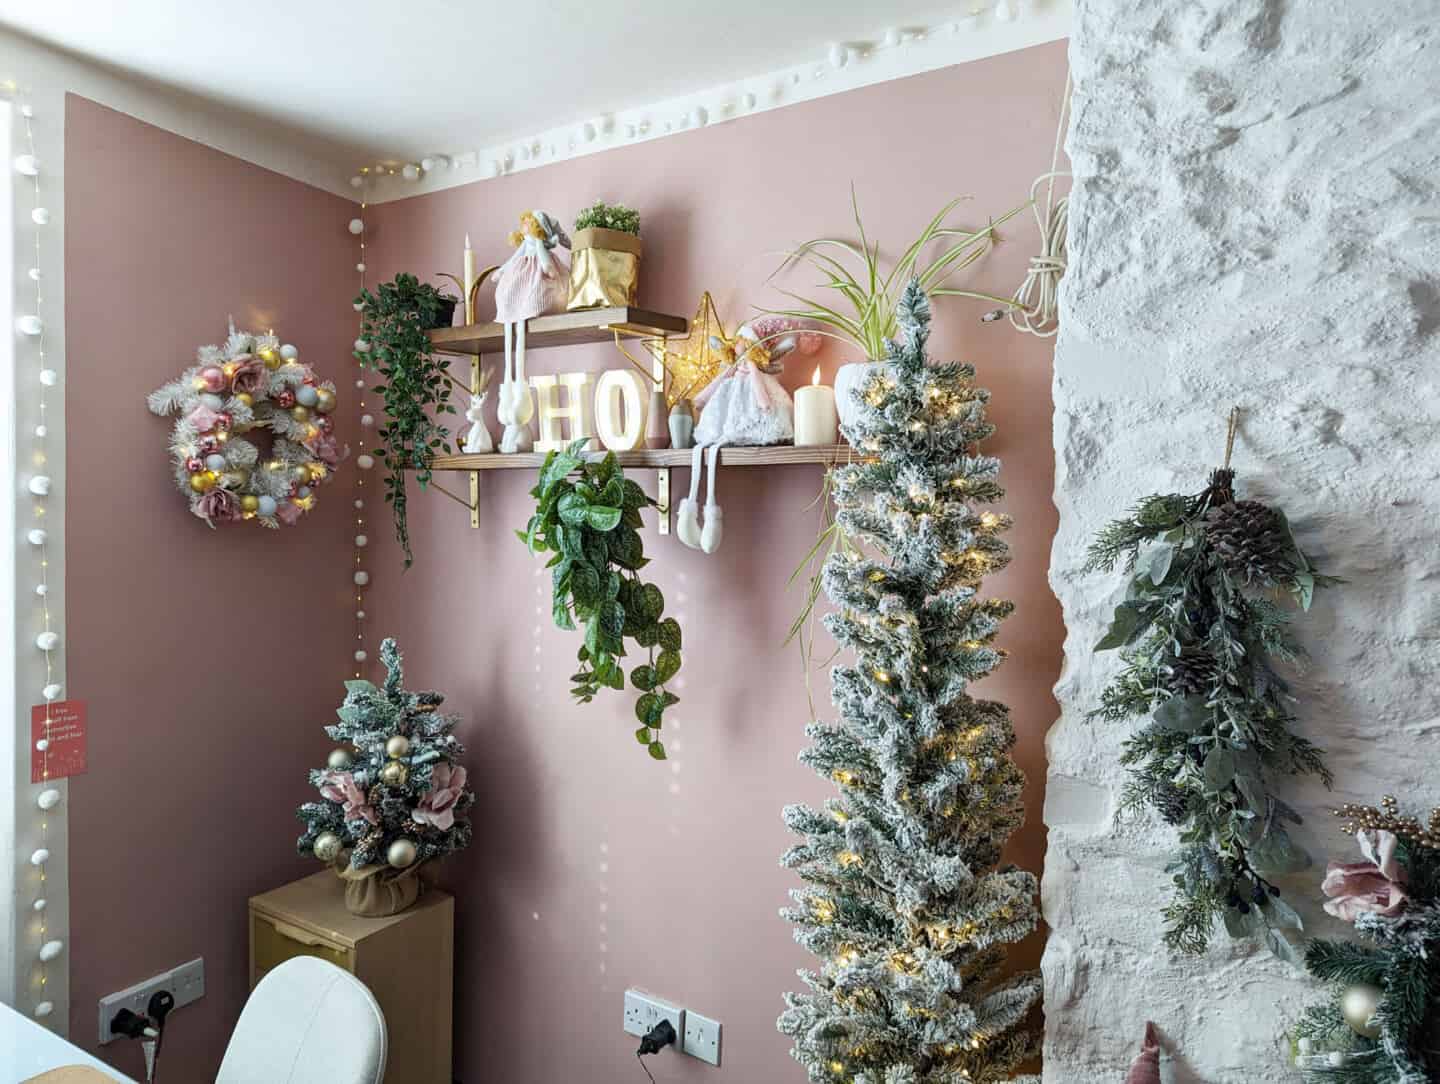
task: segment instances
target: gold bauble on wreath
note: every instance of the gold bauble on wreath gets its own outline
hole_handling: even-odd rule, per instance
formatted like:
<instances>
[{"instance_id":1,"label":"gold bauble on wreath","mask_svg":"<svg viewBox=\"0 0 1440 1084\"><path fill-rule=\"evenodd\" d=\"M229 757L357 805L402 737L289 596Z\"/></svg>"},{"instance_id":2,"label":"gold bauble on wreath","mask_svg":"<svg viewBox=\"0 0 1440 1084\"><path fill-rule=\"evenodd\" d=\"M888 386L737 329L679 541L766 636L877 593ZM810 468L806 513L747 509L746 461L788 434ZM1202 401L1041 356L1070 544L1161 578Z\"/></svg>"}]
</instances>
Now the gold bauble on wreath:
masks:
<instances>
[{"instance_id":1,"label":"gold bauble on wreath","mask_svg":"<svg viewBox=\"0 0 1440 1084\"><path fill-rule=\"evenodd\" d=\"M351 767L353 763L353 758L348 750L341 748L336 748L328 755L327 764L331 770L342 771Z\"/></svg>"},{"instance_id":2,"label":"gold bauble on wreath","mask_svg":"<svg viewBox=\"0 0 1440 1084\"><path fill-rule=\"evenodd\" d=\"M310 416L309 408L298 404L290 408L290 413L294 421L301 423L306 422Z\"/></svg>"},{"instance_id":3,"label":"gold bauble on wreath","mask_svg":"<svg viewBox=\"0 0 1440 1084\"><path fill-rule=\"evenodd\" d=\"M403 786L408 777L408 773L405 765L393 760L382 768L380 774L381 782L389 786Z\"/></svg>"},{"instance_id":4,"label":"gold bauble on wreath","mask_svg":"<svg viewBox=\"0 0 1440 1084\"><path fill-rule=\"evenodd\" d=\"M259 501L257 496L248 494L241 497L241 507L243 512L249 513L253 513L257 511L259 506Z\"/></svg>"},{"instance_id":5,"label":"gold bauble on wreath","mask_svg":"<svg viewBox=\"0 0 1440 1084\"><path fill-rule=\"evenodd\" d=\"M403 735L394 735L386 742L386 755L392 758L403 758L409 753L410 745L409 739Z\"/></svg>"},{"instance_id":6,"label":"gold bauble on wreath","mask_svg":"<svg viewBox=\"0 0 1440 1084\"><path fill-rule=\"evenodd\" d=\"M315 408L319 413L324 414L329 413L334 410L336 403L336 398L334 393L322 388L317 391L317 400Z\"/></svg>"},{"instance_id":7,"label":"gold bauble on wreath","mask_svg":"<svg viewBox=\"0 0 1440 1084\"><path fill-rule=\"evenodd\" d=\"M326 862L331 862L339 855L342 844L339 836L332 832L327 831L317 835L313 845L313 851L317 859Z\"/></svg>"},{"instance_id":8,"label":"gold bauble on wreath","mask_svg":"<svg viewBox=\"0 0 1440 1084\"><path fill-rule=\"evenodd\" d=\"M1373 1022L1373 1017L1384 998L1384 993L1380 988L1369 984L1355 984L1346 988L1342 993L1340 1000L1340 1009L1345 1021L1358 1035L1371 1040L1379 1039L1381 1028Z\"/></svg>"}]
</instances>

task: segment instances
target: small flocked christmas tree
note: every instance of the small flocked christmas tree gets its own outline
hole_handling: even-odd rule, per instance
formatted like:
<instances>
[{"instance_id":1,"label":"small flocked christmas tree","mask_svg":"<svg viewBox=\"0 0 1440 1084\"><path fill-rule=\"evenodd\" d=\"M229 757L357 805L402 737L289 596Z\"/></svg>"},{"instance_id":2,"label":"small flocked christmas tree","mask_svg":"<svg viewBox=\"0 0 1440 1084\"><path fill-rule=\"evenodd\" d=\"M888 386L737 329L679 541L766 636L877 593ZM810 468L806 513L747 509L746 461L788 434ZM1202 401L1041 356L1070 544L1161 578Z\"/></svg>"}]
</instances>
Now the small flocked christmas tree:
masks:
<instances>
[{"instance_id":1,"label":"small flocked christmas tree","mask_svg":"<svg viewBox=\"0 0 1440 1084\"><path fill-rule=\"evenodd\" d=\"M365 680L346 681L347 695L338 711L339 723L325 727L331 739L347 744L330 752L326 769L310 771L310 782L319 789L322 801L304 803L296 813L306 826L298 841L298 851L332 863L348 851L345 870L357 875L366 870L390 878L469 845L473 829L463 817L475 798L466 787L466 769L457 762L465 750L451 732L457 719L437 710L444 698L436 692L409 692L404 688L402 658L394 640L384 640L380 656L388 672L382 689Z\"/></svg>"},{"instance_id":2,"label":"small flocked christmas tree","mask_svg":"<svg viewBox=\"0 0 1440 1084\"><path fill-rule=\"evenodd\" d=\"M966 687L994 670L1004 656L992 643L1012 603L979 597L982 578L1007 564L1009 517L975 507L1001 498L997 459L977 454L976 444L994 431L983 415L989 393L973 386L971 365L927 363L930 303L917 282L910 283L899 306L900 338L861 390L857 416L844 433L870 459L835 471L836 523L858 545L843 546L826 561L822 583L836 608L826 626L856 660L833 671L833 696L841 721L810 724L811 745L800 758L840 787L823 811L797 805L784 810L788 827L805 838L781 859L808 882L782 914L796 925L795 938L824 961L819 972L801 971L810 992L789 994L779 1024L812 1082L872 1084L951 1084L1008 1080L1039 1046L1026 1018L1041 994L1038 974L1003 975L1007 948L1037 928L1035 876L998 863L1004 843L1022 822L1022 775L1008 754L1015 736L1004 704L971 698Z\"/></svg>"}]
</instances>

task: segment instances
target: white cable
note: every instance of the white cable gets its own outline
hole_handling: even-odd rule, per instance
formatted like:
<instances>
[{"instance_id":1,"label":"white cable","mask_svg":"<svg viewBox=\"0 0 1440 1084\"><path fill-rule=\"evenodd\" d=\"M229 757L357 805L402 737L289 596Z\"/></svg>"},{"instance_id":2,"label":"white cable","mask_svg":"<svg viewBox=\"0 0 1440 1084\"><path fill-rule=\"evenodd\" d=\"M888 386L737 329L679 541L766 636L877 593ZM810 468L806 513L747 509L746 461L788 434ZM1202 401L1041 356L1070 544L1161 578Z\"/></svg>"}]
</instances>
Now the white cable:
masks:
<instances>
[{"instance_id":1,"label":"white cable","mask_svg":"<svg viewBox=\"0 0 1440 1084\"><path fill-rule=\"evenodd\" d=\"M1039 255L1032 257L1026 277L1014 293L1008 312L1011 324L1016 330L1042 337L1053 337L1058 329L1058 287L1067 267L1068 196L1055 200L1056 179L1072 177L1070 172L1057 169L1071 94L1071 80L1068 74L1053 148L1051 170L1034 179L1030 191L1031 207L1035 217L1040 238ZM1043 211L1038 196L1038 188L1048 180L1048 190Z\"/></svg>"}]
</instances>

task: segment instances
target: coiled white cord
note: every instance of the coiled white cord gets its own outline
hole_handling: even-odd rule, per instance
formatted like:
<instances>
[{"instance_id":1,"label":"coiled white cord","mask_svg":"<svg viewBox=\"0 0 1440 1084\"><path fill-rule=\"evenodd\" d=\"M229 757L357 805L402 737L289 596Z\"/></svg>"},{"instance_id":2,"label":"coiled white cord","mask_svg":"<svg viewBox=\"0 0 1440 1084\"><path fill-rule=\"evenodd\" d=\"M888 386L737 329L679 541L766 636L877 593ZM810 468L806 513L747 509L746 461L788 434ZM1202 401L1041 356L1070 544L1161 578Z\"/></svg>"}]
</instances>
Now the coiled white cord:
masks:
<instances>
[{"instance_id":1,"label":"coiled white cord","mask_svg":"<svg viewBox=\"0 0 1440 1084\"><path fill-rule=\"evenodd\" d=\"M1051 170L1037 177L1031 186L1030 199L1040 238L1039 255L1032 257L1026 277L1014 293L1008 313L1011 324L1016 330L1041 337L1053 337L1058 329L1058 286L1067 266L1068 196L1055 200L1056 179L1072 177L1071 172L1057 170L1071 95L1071 80L1068 74L1053 148ZM1038 196L1039 187L1048 181L1048 190L1043 211Z\"/></svg>"}]
</instances>

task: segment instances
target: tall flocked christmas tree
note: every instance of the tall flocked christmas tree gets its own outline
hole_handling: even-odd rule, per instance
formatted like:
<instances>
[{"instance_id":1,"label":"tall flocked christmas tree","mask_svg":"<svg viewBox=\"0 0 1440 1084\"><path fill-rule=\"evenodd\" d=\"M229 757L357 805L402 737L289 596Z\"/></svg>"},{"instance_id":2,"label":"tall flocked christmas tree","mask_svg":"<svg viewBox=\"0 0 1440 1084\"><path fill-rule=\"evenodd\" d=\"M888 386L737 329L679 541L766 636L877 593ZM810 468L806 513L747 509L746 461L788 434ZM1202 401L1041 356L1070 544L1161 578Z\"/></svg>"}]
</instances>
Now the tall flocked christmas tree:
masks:
<instances>
[{"instance_id":1,"label":"tall flocked christmas tree","mask_svg":"<svg viewBox=\"0 0 1440 1084\"><path fill-rule=\"evenodd\" d=\"M394 640L384 640L380 656L388 672L382 688L366 680L346 681L347 695L337 713L339 722L324 729L333 740L347 744L330 752L326 769L310 771L310 782L320 790L322 801L304 803L296 813L306 826L298 841L298 851L329 863L348 851L347 873L372 872L392 876L467 846L473 830L464 816L475 798L466 786L466 769L457 762L465 749L451 732L457 718L437 711L444 698L440 693L406 691L401 655Z\"/></svg>"},{"instance_id":2,"label":"tall flocked christmas tree","mask_svg":"<svg viewBox=\"0 0 1440 1084\"><path fill-rule=\"evenodd\" d=\"M973 386L973 366L926 362L931 305L916 281L900 300L900 335L860 392L862 402L844 434L868 460L837 469L833 483L837 524L855 544L840 547L825 563L823 585L836 610L825 623L855 663L834 669L833 696L841 721L808 726L813 743L800 758L839 787L823 810L791 805L784 813L788 827L805 838L781 859L808 883L781 914L796 925L795 939L823 960L821 970L799 972L810 992L790 993L779 1023L812 1082L868 1084L947 1084L1009 1080L1039 1046L1026 1017L1041 995L1038 973L1003 976L1007 948L1037 928L1035 876L998 863L1004 842L1022 824L1022 775L1008 754L1015 736L1004 704L971 698L966 687L995 669L1004 656L992 643L1012 603L979 597L982 578L1008 563L1007 516L975 508L1001 498L996 458L979 455L975 445L994 431L983 415L989 393Z\"/></svg>"}]
</instances>

